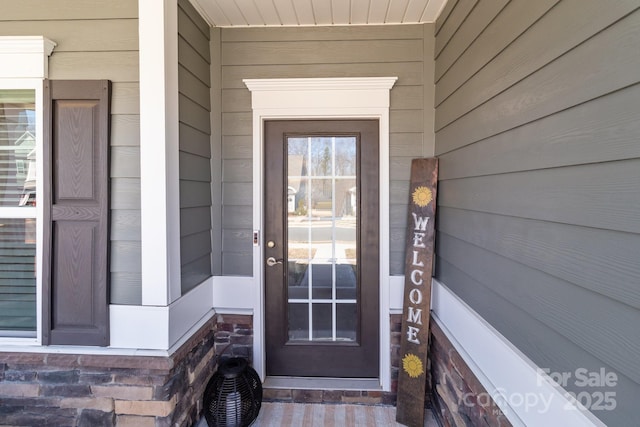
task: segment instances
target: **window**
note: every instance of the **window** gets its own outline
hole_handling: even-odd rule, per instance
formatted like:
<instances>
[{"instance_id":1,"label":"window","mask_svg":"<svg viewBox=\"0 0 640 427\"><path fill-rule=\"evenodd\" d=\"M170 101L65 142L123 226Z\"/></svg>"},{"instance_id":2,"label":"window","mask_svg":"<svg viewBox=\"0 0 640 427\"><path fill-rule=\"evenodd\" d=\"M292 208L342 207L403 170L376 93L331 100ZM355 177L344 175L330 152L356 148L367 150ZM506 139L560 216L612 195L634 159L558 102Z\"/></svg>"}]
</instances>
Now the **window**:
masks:
<instances>
[{"instance_id":1,"label":"window","mask_svg":"<svg viewBox=\"0 0 640 427\"><path fill-rule=\"evenodd\" d=\"M36 89L9 89L0 87L0 336L35 337L37 329L37 254L36 250L37 198L37 141L40 126L36 126L39 116L36 110Z\"/></svg>"},{"instance_id":2,"label":"window","mask_svg":"<svg viewBox=\"0 0 640 427\"><path fill-rule=\"evenodd\" d=\"M1 36L0 41L0 339L3 343L14 340L20 343L39 343L41 339L42 300L43 206L37 200L43 193L42 170L43 136L43 79L47 78L48 68L48 58L56 44L42 36Z\"/></svg>"}]
</instances>

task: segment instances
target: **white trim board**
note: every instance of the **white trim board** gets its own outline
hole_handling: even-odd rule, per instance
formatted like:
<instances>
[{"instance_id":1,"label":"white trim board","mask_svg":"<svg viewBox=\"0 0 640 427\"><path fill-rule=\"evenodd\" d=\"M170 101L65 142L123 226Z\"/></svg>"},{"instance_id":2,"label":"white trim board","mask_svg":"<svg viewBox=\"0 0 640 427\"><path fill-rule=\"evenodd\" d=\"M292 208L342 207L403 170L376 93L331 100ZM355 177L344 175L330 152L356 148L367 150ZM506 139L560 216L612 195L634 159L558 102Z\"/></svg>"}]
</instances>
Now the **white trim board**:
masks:
<instances>
[{"instance_id":1,"label":"white trim board","mask_svg":"<svg viewBox=\"0 0 640 427\"><path fill-rule=\"evenodd\" d=\"M442 283L434 279L432 283L432 315L452 344L489 394L514 426L541 426L545 425L572 426L606 426L597 417L583 408L578 408L568 393L547 376L541 376L537 366L479 315ZM528 400L527 405L514 405L510 403L521 399L513 399L514 396L537 396L541 398Z\"/></svg>"},{"instance_id":2,"label":"white trim board","mask_svg":"<svg viewBox=\"0 0 640 427\"><path fill-rule=\"evenodd\" d=\"M389 164L389 119L390 91L398 77L371 77L367 78L305 78L283 79L248 79L242 80L251 92L253 115L253 228L262 235L263 225L263 121L270 119L343 119L370 118L379 120L380 169L379 174L380 202L380 311L379 315L380 335L380 384L384 391L391 391L389 311ZM253 355L254 367L263 380L265 376L264 301L263 264L262 245L253 247L253 283L250 297L254 312L254 351Z\"/></svg>"}]
</instances>

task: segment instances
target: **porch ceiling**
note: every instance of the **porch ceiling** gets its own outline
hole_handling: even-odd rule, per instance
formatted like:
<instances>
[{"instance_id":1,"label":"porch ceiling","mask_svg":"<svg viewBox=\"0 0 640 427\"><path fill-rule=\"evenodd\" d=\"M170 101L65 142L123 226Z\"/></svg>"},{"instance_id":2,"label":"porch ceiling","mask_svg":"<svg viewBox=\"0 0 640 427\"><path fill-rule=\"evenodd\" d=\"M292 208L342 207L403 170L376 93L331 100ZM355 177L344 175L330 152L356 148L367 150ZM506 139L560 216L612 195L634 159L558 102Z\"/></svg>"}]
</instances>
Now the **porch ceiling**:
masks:
<instances>
[{"instance_id":1,"label":"porch ceiling","mask_svg":"<svg viewBox=\"0 0 640 427\"><path fill-rule=\"evenodd\" d=\"M409 24L434 22L447 0L191 0L192 4L199 10L212 26L221 27L309 26L352 25Z\"/></svg>"}]
</instances>

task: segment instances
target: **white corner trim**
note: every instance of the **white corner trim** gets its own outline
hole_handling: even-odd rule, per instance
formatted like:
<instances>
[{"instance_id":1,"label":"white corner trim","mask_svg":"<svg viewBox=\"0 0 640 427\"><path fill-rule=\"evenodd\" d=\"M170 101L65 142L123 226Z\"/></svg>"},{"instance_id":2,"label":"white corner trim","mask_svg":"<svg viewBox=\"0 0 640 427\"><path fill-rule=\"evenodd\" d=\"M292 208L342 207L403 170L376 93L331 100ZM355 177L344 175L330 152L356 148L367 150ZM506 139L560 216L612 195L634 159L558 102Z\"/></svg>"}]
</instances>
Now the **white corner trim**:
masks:
<instances>
[{"instance_id":1,"label":"white corner trim","mask_svg":"<svg viewBox=\"0 0 640 427\"><path fill-rule=\"evenodd\" d=\"M149 306L167 306L181 296L180 272L180 246L178 105L177 4L175 0L139 0L139 6L140 142L141 243L142 304Z\"/></svg>"},{"instance_id":2,"label":"white corner trim","mask_svg":"<svg viewBox=\"0 0 640 427\"><path fill-rule=\"evenodd\" d=\"M56 43L42 36L0 36L0 78L32 78L43 79L48 77L48 58L56 45Z\"/></svg>"},{"instance_id":3,"label":"white corner trim","mask_svg":"<svg viewBox=\"0 0 640 427\"><path fill-rule=\"evenodd\" d=\"M576 406L569 394L546 375L541 375L538 367L463 301L443 284L434 279L432 283L432 316L491 397L514 426L537 426L548 425L571 426L604 426L606 425L585 408ZM516 404L527 396L536 396L525 404Z\"/></svg>"},{"instance_id":4,"label":"white corner trim","mask_svg":"<svg viewBox=\"0 0 640 427\"><path fill-rule=\"evenodd\" d=\"M391 391L389 311L389 162L389 116L390 90L398 77L365 77L355 78L244 79L244 83L251 92L253 115L253 230L263 233L263 212L263 122L270 119L333 119L370 118L379 120L380 168L379 172L380 234L380 257L379 261L380 285L379 317L380 333L380 383L384 391ZM254 316L254 367L261 377L265 378L264 303L264 292L262 254L262 246L255 246L253 254L253 274L250 294L244 297L252 301Z\"/></svg>"}]
</instances>

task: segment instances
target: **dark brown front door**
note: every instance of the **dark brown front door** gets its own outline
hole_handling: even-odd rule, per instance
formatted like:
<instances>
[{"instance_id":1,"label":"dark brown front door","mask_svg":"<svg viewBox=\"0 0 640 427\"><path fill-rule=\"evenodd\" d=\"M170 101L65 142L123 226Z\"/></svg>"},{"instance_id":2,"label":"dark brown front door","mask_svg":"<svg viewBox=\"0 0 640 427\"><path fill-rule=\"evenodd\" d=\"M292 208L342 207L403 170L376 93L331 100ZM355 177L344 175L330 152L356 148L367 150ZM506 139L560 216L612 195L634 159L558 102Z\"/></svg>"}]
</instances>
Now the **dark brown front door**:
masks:
<instances>
[{"instance_id":1,"label":"dark brown front door","mask_svg":"<svg viewBox=\"0 0 640 427\"><path fill-rule=\"evenodd\" d=\"M269 121L265 123L265 208L264 259L266 307L266 348L267 376L307 376L369 378L378 376L379 368L379 193L379 148L377 120L315 120L311 121Z\"/></svg>"}]
</instances>

